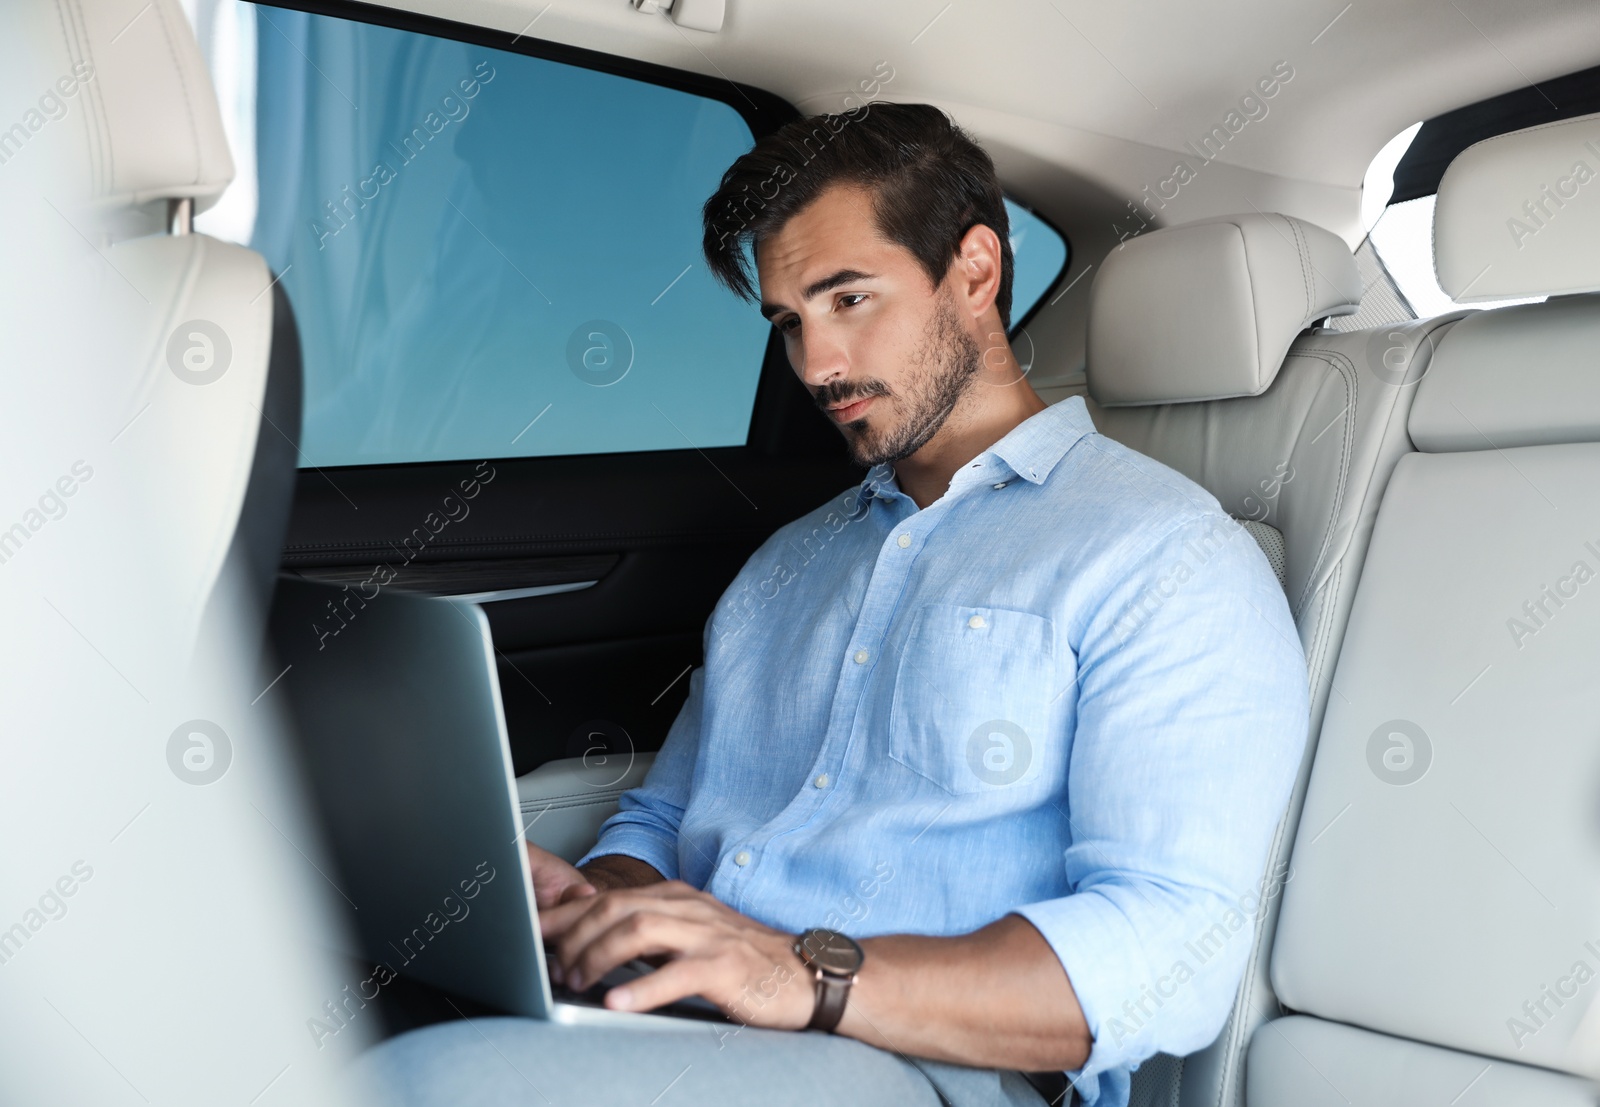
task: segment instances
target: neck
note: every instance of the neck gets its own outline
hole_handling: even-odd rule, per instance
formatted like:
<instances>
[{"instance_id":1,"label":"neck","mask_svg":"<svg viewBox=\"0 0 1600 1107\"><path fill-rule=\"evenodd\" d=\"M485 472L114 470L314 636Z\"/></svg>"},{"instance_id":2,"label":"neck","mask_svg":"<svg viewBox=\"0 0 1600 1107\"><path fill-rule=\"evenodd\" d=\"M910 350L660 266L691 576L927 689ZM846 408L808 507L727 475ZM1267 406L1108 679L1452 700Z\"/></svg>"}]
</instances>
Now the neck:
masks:
<instances>
[{"instance_id":1,"label":"neck","mask_svg":"<svg viewBox=\"0 0 1600 1107\"><path fill-rule=\"evenodd\" d=\"M955 472L994 444L1017 425L1048 406L1026 380L1014 358L1008 358L1008 365L980 371L936 434L915 453L894 463L897 485L922 510L945 493Z\"/></svg>"}]
</instances>

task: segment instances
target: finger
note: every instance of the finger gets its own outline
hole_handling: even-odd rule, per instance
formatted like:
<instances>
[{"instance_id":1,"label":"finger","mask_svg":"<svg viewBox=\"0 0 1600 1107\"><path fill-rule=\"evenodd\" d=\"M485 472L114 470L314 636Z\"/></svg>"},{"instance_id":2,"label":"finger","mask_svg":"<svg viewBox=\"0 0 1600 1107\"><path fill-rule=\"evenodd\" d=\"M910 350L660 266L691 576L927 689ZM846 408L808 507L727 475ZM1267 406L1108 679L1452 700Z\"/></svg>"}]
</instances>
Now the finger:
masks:
<instances>
[{"instance_id":1,"label":"finger","mask_svg":"<svg viewBox=\"0 0 1600 1107\"><path fill-rule=\"evenodd\" d=\"M576 990L589 986L620 965L642 956L665 955L674 957L702 952L720 945L719 939L724 936L720 928L701 921L687 920L649 911L641 911L630 914L580 948L560 955L567 979Z\"/></svg>"},{"instance_id":2,"label":"finger","mask_svg":"<svg viewBox=\"0 0 1600 1107\"><path fill-rule=\"evenodd\" d=\"M709 952L677 958L658 970L607 991L604 1001L608 1009L644 1011L694 995L704 997L736 1024L795 1030L804 1028L814 1009L814 986L801 970L754 955L741 954L737 946L730 944Z\"/></svg>"},{"instance_id":3,"label":"finger","mask_svg":"<svg viewBox=\"0 0 1600 1107\"><path fill-rule=\"evenodd\" d=\"M561 901L567 888L574 883L587 883L578 870L560 858L530 843L524 842L525 853L535 892L536 906L542 908L554 905Z\"/></svg>"},{"instance_id":4,"label":"finger","mask_svg":"<svg viewBox=\"0 0 1600 1107\"><path fill-rule=\"evenodd\" d=\"M595 908L602 900L602 895L578 897L553 905L539 904L539 919L542 936L547 942L552 943L564 935L582 914Z\"/></svg>"},{"instance_id":5,"label":"finger","mask_svg":"<svg viewBox=\"0 0 1600 1107\"><path fill-rule=\"evenodd\" d=\"M697 994L711 1000L710 993L723 991L719 978L726 972L714 959L699 957L681 957L670 962L660 969L608 990L603 1002L608 1009L626 1011L647 1011Z\"/></svg>"},{"instance_id":6,"label":"finger","mask_svg":"<svg viewBox=\"0 0 1600 1107\"><path fill-rule=\"evenodd\" d=\"M545 937L558 942L563 948L584 946L628 915L641 910L650 910L679 917L708 919L733 913L707 894L679 882L666 882L637 888L611 890L565 902L547 911L541 911L541 927Z\"/></svg>"},{"instance_id":7,"label":"finger","mask_svg":"<svg viewBox=\"0 0 1600 1107\"><path fill-rule=\"evenodd\" d=\"M594 885L585 882L569 885L564 890L559 898L559 903L566 903L577 899L589 897L599 894Z\"/></svg>"},{"instance_id":8,"label":"finger","mask_svg":"<svg viewBox=\"0 0 1600 1107\"><path fill-rule=\"evenodd\" d=\"M567 894L572 885L560 879L535 877L534 886L536 906L541 910L554 907L568 898Z\"/></svg>"},{"instance_id":9,"label":"finger","mask_svg":"<svg viewBox=\"0 0 1600 1107\"><path fill-rule=\"evenodd\" d=\"M567 876L534 876L534 886L536 906L542 911L573 899L575 890L589 889L589 894L593 894L594 888L579 878L574 882L570 882Z\"/></svg>"}]
</instances>

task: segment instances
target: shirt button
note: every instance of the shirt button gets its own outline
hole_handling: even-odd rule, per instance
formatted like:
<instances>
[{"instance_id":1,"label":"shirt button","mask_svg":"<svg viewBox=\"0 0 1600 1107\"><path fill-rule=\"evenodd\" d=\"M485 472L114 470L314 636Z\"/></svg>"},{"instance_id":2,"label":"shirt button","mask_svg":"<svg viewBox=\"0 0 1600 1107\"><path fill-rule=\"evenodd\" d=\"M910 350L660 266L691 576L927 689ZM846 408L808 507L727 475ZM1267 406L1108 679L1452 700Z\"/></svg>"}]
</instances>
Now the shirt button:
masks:
<instances>
[{"instance_id":1,"label":"shirt button","mask_svg":"<svg viewBox=\"0 0 1600 1107\"><path fill-rule=\"evenodd\" d=\"M991 487L995 490L999 490L1007 486L1007 482L1000 482L995 484Z\"/></svg>"},{"instance_id":2,"label":"shirt button","mask_svg":"<svg viewBox=\"0 0 1600 1107\"><path fill-rule=\"evenodd\" d=\"M747 851L741 850L733 858L735 864L741 867L748 865L751 859L751 854Z\"/></svg>"},{"instance_id":3,"label":"shirt button","mask_svg":"<svg viewBox=\"0 0 1600 1107\"><path fill-rule=\"evenodd\" d=\"M830 777L825 773L817 776L814 780L815 787L819 789L826 788L830 782Z\"/></svg>"},{"instance_id":4,"label":"shirt button","mask_svg":"<svg viewBox=\"0 0 1600 1107\"><path fill-rule=\"evenodd\" d=\"M910 533L903 533L897 539L898 545L902 548L908 548L912 540Z\"/></svg>"},{"instance_id":5,"label":"shirt button","mask_svg":"<svg viewBox=\"0 0 1600 1107\"><path fill-rule=\"evenodd\" d=\"M972 615L968 621L968 627L975 629L980 629L986 625L985 619L980 615Z\"/></svg>"},{"instance_id":6,"label":"shirt button","mask_svg":"<svg viewBox=\"0 0 1600 1107\"><path fill-rule=\"evenodd\" d=\"M853 659L858 664L863 664L869 659L869 653L865 650L858 650L854 655Z\"/></svg>"}]
</instances>

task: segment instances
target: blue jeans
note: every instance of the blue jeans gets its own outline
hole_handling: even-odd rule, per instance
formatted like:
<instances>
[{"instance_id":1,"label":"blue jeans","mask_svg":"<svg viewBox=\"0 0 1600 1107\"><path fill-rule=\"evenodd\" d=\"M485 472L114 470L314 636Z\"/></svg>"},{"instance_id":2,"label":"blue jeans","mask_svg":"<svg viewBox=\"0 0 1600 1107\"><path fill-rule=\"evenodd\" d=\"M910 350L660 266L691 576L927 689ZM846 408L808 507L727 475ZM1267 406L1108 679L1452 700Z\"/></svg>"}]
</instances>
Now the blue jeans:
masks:
<instances>
[{"instance_id":1,"label":"blue jeans","mask_svg":"<svg viewBox=\"0 0 1600 1107\"><path fill-rule=\"evenodd\" d=\"M682 1030L639 1030L627 1027L566 1025L523 1018L494 1017L457 1020L412 1030L374 1046L358 1060L359 1075L373 1083L374 1102L397 1107L548 1105L555 1107L669 1107L692 1104L764 1107L874 1107L1042 1107L1045 1098L1017 1072L973 1068L899 1056L850 1039L816 1032L787 1032L711 1023L686 1025Z\"/></svg>"}]
</instances>

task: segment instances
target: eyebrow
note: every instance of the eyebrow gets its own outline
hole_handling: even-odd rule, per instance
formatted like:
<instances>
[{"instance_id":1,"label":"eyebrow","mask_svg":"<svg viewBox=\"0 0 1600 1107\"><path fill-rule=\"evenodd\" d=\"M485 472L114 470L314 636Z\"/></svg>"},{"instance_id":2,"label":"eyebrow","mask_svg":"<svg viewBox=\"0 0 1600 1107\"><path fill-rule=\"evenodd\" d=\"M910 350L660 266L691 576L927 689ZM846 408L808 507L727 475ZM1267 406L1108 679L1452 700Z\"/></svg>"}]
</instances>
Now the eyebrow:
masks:
<instances>
[{"instance_id":1,"label":"eyebrow","mask_svg":"<svg viewBox=\"0 0 1600 1107\"><path fill-rule=\"evenodd\" d=\"M802 299L808 301L821 294L841 285L866 280L875 279L876 275L852 269L842 269L805 287L802 293ZM788 309L782 305L763 302L759 310L763 317L770 320L776 315Z\"/></svg>"}]
</instances>

